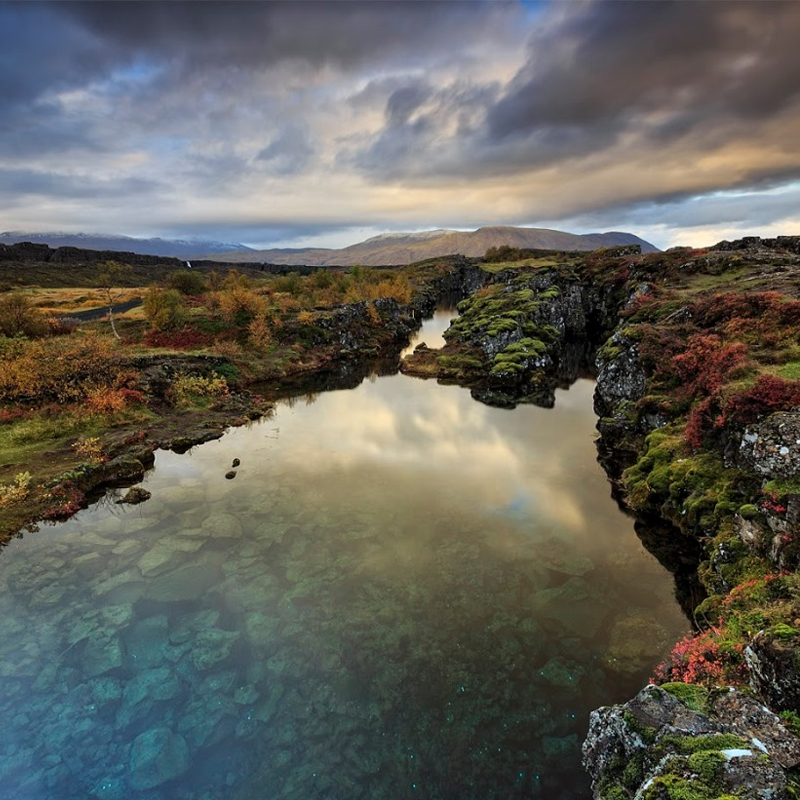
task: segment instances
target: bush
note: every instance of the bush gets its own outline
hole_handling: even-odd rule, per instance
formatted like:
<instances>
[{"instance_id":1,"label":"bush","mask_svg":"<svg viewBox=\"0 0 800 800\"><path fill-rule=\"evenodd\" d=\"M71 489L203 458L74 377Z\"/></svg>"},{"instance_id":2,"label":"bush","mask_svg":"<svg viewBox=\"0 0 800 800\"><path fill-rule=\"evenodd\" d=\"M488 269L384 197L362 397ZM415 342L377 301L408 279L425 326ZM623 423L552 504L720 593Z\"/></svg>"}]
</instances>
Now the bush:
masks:
<instances>
[{"instance_id":1,"label":"bush","mask_svg":"<svg viewBox=\"0 0 800 800\"><path fill-rule=\"evenodd\" d=\"M167 282L167 286L178 291L183 295L190 296L194 296L199 295L206 291L207 287L206 281L200 272L189 270L177 270L169 275Z\"/></svg>"},{"instance_id":2,"label":"bush","mask_svg":"<svg viewBox=\"0 0 800 800\"><path fill-rule=\"evenodd\" d=\"M186 306L179 291L175 289L164 289L151 285L144 299L144 312L153 330L158 331L174 330L183 326L187 318Z\"/></svg>"},{"instance_id":3,"label":"bush","mask_svg":"<svg viewBox=\"0 0 800 800\"><path fill-rule=\"evenodd\" d=\"M51 331L47 320L41 312L32 305L28 297L20 292L11 292L0 296L0 335L11 337L22 335L32 338L46 336Z\"/></svg>"},{"instance_id":4,"label":"bush","mask_svg":"<svg viewBox=\"0 0 800 800\"><path fill-rule=\"evenodd\" d=\"M174 405L181 406L202 405L204 400L221 398L227 396L229 392L228 384L225 378L219 375L213 375L209 377L187 375L183 374L178 376L170 388L169 396Z\"/></svg>"},{"instance_id":5,"label":"bush","mask_svg":"<svg viewBox=\"0 0 800 800\"><path fill-rule=\"evenodd\" d=\"M29 341L13 339L0 353L3 360L3 368L0 372L0 401L13 402L28 401L38 402L53 401L62 403L84 401L92 391L100 387L114 386L120 371L111 341L90 334Z\"/></svg>"},{"instance_id":6,"label":"bush","mask_svg":"<svg viewBox=\"0 0 800 800\"><path fill-rule=\"evenodd\" d=\"M248 324L255 318L264 314L265 310L265 304L264 299L253 291L243 286L236 284L217 293L217 299L219 307L219 312L223 320L230 324Z\"/></svg>"}]
</instances>

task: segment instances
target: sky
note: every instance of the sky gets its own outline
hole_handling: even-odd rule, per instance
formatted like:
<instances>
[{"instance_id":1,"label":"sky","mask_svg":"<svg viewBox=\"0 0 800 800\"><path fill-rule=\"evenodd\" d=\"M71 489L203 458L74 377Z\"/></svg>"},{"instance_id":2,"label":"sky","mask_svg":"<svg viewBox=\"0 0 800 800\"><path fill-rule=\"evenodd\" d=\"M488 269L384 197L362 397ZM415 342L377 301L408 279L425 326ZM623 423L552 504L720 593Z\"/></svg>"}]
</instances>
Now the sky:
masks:
<instances>
[{"instance_id":1,"label":"sky","mask_svg":"<svg viewBox=\"0 0 800 800\"><path fill-rule=\"evenodd\" d=\"M58 231L212 239L258 246L343 246L382 232L506 225L546 227L578 232L629 230L661 247L708 244L745 235L800 234L800 3L795 0L611 0L392 2L158 2L0 2L0 230Z\"/></svg>"}]
</instances>

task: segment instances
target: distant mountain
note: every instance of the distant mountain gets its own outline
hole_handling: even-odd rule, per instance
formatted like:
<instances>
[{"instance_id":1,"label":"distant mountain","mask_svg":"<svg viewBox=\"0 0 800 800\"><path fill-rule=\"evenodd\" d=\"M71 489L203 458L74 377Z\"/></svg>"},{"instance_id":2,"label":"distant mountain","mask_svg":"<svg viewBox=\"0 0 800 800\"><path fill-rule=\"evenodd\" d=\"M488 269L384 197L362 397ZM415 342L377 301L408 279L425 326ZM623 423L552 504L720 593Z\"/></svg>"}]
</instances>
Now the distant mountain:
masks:
<instances>
[{"instance_id":1,"label":"distant mountain","mask_svg":"<svg viewBox=\"0 0 800 800\"><path fill-rule=\"evenodd\" d=\"M54 232L44 233L32 233L16 231L0 233L0 244L13 244L25 241L40 244L46 244L53 248L62 247L74 247L91 250L130 252L140 254L174 257L185 259L197 258L205 254L212 255L231 252L240 253L251 249L239 244L202 240L171 240L159 238L141 239L117 235L89 234L74 234Z\"/></svg>"},{"instance_id":2,"label":"distant mountain","mask_svg":"<svg viewBox=\"0 0 800 800\"><path fill-rule=\"evenodd\" d=\"M489 248L505 245L525 249L574 250L587 251L607 247L634 244L641 245L643 252L657 252L658 248L633 234L621 232L598 233L579 235L549 229L496 226L481 228L473 232L439 230L416 233L389 233L380 235L342 249L277 249L209 254L208 258L221 256L225 261L236 262L260 261L274 264L342 266L358 264L374 266L407 264L428 258L457 254L474 257L484 255Z\"/></svg>"}]
</instances>

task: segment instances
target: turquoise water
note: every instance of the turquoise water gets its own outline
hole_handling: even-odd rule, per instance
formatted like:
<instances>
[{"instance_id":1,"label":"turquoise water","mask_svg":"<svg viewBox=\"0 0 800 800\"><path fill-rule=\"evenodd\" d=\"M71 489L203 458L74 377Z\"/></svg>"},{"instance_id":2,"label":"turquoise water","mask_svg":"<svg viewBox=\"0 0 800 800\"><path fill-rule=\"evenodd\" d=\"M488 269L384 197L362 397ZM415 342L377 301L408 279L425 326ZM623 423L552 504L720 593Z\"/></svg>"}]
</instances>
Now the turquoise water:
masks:
<instances>
[{"instance_id":1,"label":"turquoise water","mask_svg":"<svg viewBox=\"0 0 800 800\"><path fill-rule=\"evenodd\" d=\"M579 748L592 707L626 698L640 687L671 643L688 628L672 596L672 580L640 546L630 521L617 510L595 458L590 380L557 394L556 408L491 409L472 400L468 391L398 375L367 380L355 390L330 392L282 403L273 416L181 455L161 453L144 483L154 497L136 508L103 501L66 522L12 542L0 556L0 797L43 800L102 798L282 800L425 798L539 798L550 800L589 798L588 783L579 766ZM224 478L234 458L242 459L234 480Z\"/></svg>"}]
</instances>

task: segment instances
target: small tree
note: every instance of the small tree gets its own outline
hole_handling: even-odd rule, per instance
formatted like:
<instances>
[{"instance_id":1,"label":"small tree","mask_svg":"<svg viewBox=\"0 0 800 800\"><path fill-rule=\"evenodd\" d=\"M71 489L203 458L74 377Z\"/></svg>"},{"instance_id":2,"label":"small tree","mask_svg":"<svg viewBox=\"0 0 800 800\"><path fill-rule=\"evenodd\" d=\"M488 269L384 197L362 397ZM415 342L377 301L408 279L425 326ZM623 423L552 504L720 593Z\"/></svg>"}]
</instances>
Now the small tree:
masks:
<instances>
[{"instance_id":1,"label":"small tree","mask_svg":"<svg viewBox=\"0 0 800 800\"><path fill-rule=\"evenodd\" d=\"M155 285L151 285L144 299L144 310L153 330L162 331L180 328L186 321L186 308L180 293L174 289L163 289Z\"/></svg>"},{"instance_id":2,"label":"small tree","mask_svg":"<svg viewBox=\"0 0 800 800\"><path fill-rule=\"evenodd\" d=\"M100 264L99 281L101 287L105 293L108 306L109 320L114 335L118 340L121 339L117 331L114 320L113 311L114 304L119 300L122 294L122 288L117 285L122 277L130 273L131 269L129 265L122 264L116 261L107 261Z\"/></svg>"},{"instance_id":3,"label":"small tree","mask_svg":"<svg viewBox=\"0 0 800 800\"><path fill-rule=\"evenodd\" d=\"M203 275L196 271L184 270L178 270L169 274L167 283L169 287L178 291L184 295L191 296L200 295L207 289L207 285Z\"/></svg>"},{"instance_id":4,"label":"small tree","mask_svg":"<svg viewBox=\"0 0 800 800\"><path fill-rule=\"evenodd\" d=\"M47 322L39 310L33 307L28 296L18 291L13 291L0 296L0 335L11 337L22 335L33 338L47 335L48 329Z\"/></svg>"}]
</instances>

